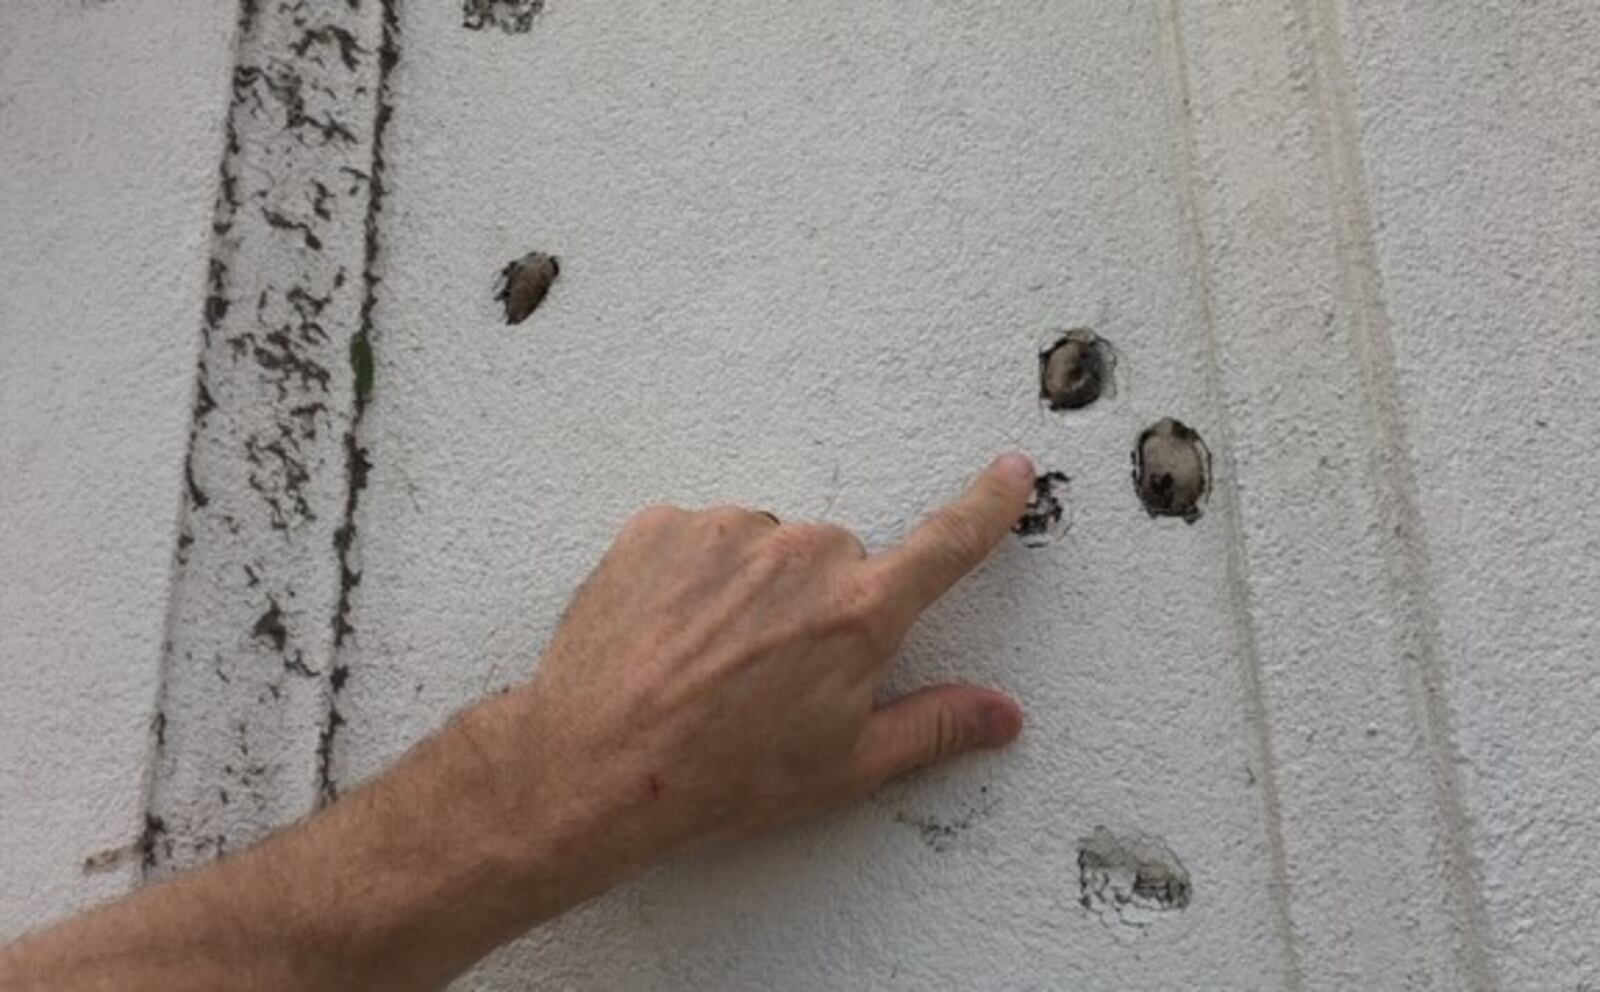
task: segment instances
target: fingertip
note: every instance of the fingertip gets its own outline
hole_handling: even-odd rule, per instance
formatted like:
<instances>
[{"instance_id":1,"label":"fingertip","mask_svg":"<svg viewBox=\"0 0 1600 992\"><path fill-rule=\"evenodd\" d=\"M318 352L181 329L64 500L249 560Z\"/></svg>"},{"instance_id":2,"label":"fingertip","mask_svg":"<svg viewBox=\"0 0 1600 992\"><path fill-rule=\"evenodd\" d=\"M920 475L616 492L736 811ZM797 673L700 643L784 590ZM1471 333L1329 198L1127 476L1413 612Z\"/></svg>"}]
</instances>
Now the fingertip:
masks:
<instances>
[{"instance_id":1,"label":"fingertip","mask_svg":"<svg viewBox=\"0 0 1600 992\"><path fill-rule=\"evenodd\" d=\"M880 558L904 595L900 596L904 624L908 624L924 609L981 562L991 553L1025 510L1033 491L1034 467L1030 459L1019 451L1001 455L973 480L962 497L934 512L897 547Z\"/></svg>"},{"instance_id":2,"label":"fingertip","mask_svg":"<svg viewBox=\"0 0 1600 992\"><path fill-rule=\"evenodd\" d=\"M1007 526L1014 522L1016 517L1021 514L1034 494L1036 470L1032 461L1027 455L1017 451L1001 454L993 461L985 473L988 486L1005 505L1004 514L1008 517Z\"/></svg>"},{"instance_id":3,"label":"fingertip","mask_svg":"<svg viewBox=\"0 0 1600 992\"><path fill-rule=\"evenodd\" d=\"M1001 454L991 465L991 470L1011 483L1017 488L1032 487L1036 477L1036 471L1030 458L1019 450Z\"/></svg>"},{"instance_id":4,"label":"fingertip","mask_svg":"<svg viewBox=\"0 0 1600 992\"><path fill-rule=\"evenodd\" d=\"M1007 697L997 696L980 705L978 741L978 746L990 748L1005 746L1015 740L1020 734L1024 720L1020 705Z\"/></svg>"}]
</instances>

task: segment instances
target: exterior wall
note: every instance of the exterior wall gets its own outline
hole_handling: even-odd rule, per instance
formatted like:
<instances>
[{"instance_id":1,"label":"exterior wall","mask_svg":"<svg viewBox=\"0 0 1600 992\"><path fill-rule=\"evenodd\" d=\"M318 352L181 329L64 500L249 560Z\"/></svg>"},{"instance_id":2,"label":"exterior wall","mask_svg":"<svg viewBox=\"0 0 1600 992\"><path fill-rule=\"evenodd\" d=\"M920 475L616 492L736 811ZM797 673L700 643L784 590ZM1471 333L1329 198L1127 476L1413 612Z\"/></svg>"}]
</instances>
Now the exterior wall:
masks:
<instances>
[{"instance_id":1,"label":"exterior wall","mask_svg":"<svg viewBox=\"0 0 1600 992\"><path fill-rule=\"evenodd\" d=\"M1471 818L1495 971L1507 988L1585 987L1596 984L1600 960L1584 901L1593 896L1600 866L1594 798L1600 757L1594 702L1600 698L1600 517L1600 445L1592 436L1600 418L1600 280L1600 162L1585 150L1600 119L1598 56L1588 41L1600 30L1600 11L1588 3L1561 3L1533 10L1495 4L1462 11L1429 4L1407 12L1360 6L1345 24L1363 124L1380 290L1393 328L1394 375L1403 388L1418 487L1418 517L1432 584L1436 650L1453 691L1463 797Z\"/></svg>"},{"instance_id":2,"label":"exterior wall","mask_svg":"<svg viewBox=\"0 0 1600 992\"><path fill-rule=\"evenodd\" d=\"M137 877L147 778L194 383L195 350L227 84L235 6L214 1L25 2L0 4L0 522L0 910L0 936L10 936L54 914L117 893Z\"/></svg>"},{"instance_id":3,"label":"exterior wall","mask_svg":"<svg viewBox=\"0 0 1600 992\"><path fill-rule=\"evenodd\" d=\"M1014 690L1030 715L1016 748L920 776L812 825L665 867L501 951L462 987L687 988L1581 988L1598 983L1595 695L1597 534L1600 210L1597 14L1582 3L1345 5L1329 0L1198 4L547 4L530 19L468 30L453 4L266 5L240 21L217 3L175 12L118 1L0 13L5 229L0 329L22 361L0 364L0 452L21 484L0 486L0 833L0 934L128 884L216 856L372 774L459 706L528 673L569 591L639 504L736 502L840 522L884 547L999 447L1020 446L1070 478L1071 530L1043 548L1011 544L928 616L906 646L897 688L958 674ZM1212 452L1214 491L1199 521L1147 517L1127 477L1139 432L1168 415L1197 429ZM1039 346L1078 325L1115 345L1117 392L1082 411L1043 411L1036 396ZM499 267L534 248L561 256L561 277L526 323L506 327L491 296ZM1182 878L1181 898L1116 902L1124 858ZM286 67L327 105L297 104L247 67ZM76 292L77 259L99 251L115 295ZM69 44L104 52L70 68L46 54ZM121 865L84 873L86 856L122 845ZM119 154L67 159L101 138ZM280 315L298 343L271 350Z\"/></svg>"}]
</instances>

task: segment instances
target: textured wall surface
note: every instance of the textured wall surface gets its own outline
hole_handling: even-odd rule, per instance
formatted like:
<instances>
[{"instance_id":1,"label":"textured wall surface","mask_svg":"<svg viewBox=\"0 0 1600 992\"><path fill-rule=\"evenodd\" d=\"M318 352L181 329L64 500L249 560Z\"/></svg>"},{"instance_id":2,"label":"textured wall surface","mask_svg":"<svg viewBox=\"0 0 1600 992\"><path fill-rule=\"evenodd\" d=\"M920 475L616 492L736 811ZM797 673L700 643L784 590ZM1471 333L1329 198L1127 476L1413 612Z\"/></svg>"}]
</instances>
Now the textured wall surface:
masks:
<instances>
[{"instance_id":1,"label":"textured wall surface","mask_svg":"<svg viewBox=\"0 0 1600 992\"><path fill-rule=\"evenodd\" d=\"M176 2L30 3L0 4L0 839L0 933L10 935L60 910L121 891L137 876L138 850L178 521L207 242L221 137L234 5L206 0Z\"/></svg>"},{"instance_id":2,"label":"textured wall surface","mask_svg":"<svg viewBox=\"0 0 1600 992\"><path fill-rule=\"evenodd\" d=\"M1010 542L913 633L895 678L899 688L958 674L1015 691L1030 715L1016 748L923 775L811 825L662 868L497 953L460 986L596 988L1582 988L1600 985L1597 669L1600 305L1599 14L1588 4L1095 3L519 4L196 5L180 13L126 1L0 13L1 256L0 503L0 934L131 883L215 858L371 774L458 707L529 672L566 597L631 510L646 502L743 503L844 523L881 548L1006 445L1070 476L1071 530L1043 548ZM1212 453L1213 492L1198 521L1147 516L1128 477L1139 432L1170 415L1197 429ZM1077 325L1115 345L1117 391L1082 411L1045 411L1037 399L1039 347ZM500 266L534 248L561 256L561 278L527 322L507 327L491 295ZM51 47L101 51L99 59L49 61ZM1172 883L1132 888L1132 862ZM82 257L110 260L84 293ZM150 47L176 31L187 60Z\"/></svg>"}]
</instances>

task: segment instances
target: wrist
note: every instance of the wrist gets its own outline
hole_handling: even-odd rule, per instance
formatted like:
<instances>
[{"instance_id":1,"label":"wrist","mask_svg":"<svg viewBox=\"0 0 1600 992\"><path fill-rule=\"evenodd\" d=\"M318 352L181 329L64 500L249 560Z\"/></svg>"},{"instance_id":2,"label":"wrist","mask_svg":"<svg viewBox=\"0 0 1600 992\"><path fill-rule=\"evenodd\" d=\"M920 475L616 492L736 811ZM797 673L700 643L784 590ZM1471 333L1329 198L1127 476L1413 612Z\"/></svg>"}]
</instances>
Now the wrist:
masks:
<instances>
[{"instance_id":1,"label":"wrist","mask_svg":"<svg viewBox=\"0 0 1600 992\"><path fill-rule=\"evenodd\" d=\"M438 741L449 754L444 760L459 803L469 811L473 824L467 835L477 847L477 858L515 891L516 902L528 910L521 928L537 924L642 870L659 856L644 805L649 799L648 788L630 789L621 768L626 759L613 751L595 752L564 730L565 715L548 712L544 696L531 683L476 705L453 720Z\"/></svg>"}]
</instances>

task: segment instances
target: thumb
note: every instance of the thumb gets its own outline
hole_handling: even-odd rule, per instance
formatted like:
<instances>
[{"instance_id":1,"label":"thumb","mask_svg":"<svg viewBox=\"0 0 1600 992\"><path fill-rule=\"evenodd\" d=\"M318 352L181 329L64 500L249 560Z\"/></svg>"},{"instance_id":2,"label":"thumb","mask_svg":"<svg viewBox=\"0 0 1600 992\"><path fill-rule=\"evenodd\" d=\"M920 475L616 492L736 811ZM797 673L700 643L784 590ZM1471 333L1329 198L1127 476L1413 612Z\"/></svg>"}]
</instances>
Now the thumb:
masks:
<instances>
[{"instance_id":1,"label":"thumb","mask_svg":"<svg viewBox=\"0 0 1600 992\"><path fill-rule=\"evenodd\" d=\"M871 790L882 782L926 765L940 763L969 750L1002 746L1011 742L1020 732L1023 716L1017 703L1000 692L971 685L955 684L924 688L883 705L870 716L854 752L854 778L864 790Z\"/></svg>"}]
</instances>

